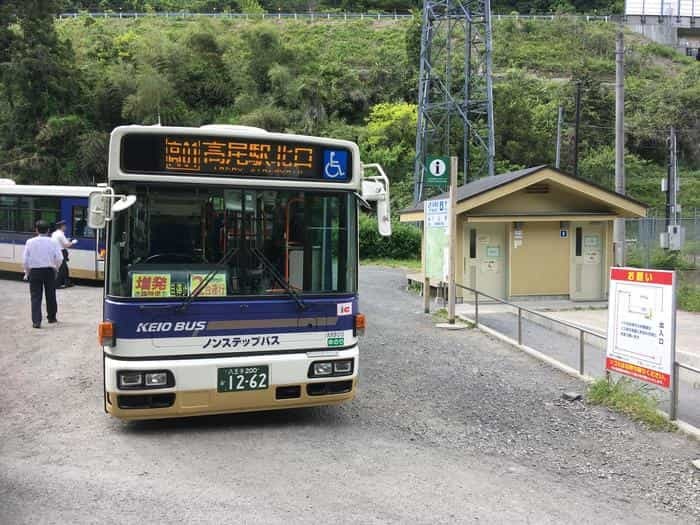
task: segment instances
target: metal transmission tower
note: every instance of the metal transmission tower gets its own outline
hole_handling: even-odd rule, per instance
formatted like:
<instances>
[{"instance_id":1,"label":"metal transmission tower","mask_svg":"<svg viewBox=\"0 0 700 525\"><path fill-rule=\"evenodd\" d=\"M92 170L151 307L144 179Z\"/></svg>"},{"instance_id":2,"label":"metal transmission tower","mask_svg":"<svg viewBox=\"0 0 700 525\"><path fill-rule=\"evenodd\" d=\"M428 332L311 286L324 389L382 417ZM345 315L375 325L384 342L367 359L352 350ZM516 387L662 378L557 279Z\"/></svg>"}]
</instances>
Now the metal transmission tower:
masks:
<instances>
[{"instance_id":1,"label":"metal transmission tower","mask_svg":"<svg viewBox=\"0 0 700 525\"><path fill-rule=\"evenodd\" d=\"M414 202L422 200L425 155L458 155L461 159L465 182L483 175L494 175L494 130L492 76L492 52L490 0L424 0L420 60L418 95L418 119L414 176Z\"/></svg>"}]
</instances>

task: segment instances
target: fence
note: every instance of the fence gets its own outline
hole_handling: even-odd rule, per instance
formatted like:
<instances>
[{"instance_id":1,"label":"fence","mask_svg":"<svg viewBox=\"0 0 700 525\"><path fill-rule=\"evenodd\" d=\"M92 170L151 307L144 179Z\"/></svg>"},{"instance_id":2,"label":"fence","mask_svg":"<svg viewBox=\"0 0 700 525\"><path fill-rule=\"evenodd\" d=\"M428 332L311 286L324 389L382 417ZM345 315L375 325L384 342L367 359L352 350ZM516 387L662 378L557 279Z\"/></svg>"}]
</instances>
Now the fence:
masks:
<instances>
[{"instance_id":1,"label":"fence","mask_svg":"<svg viewBox=\"0 0 700 525\"><path fill-rule=\"evenodd\" d=\"M477 327L485 327L499 333L520 346L543 356L568 372L590 377L602 377L608 374L604 367L606 353L607 335L572 323L557 319L528 307L491 296L458 283L456 286L473 294L473 320ZM657 389L656 394L660 401L661 409L665 410L671 420L682 420L700 428L700 369L683 362L675 361L673 368L671 392ZM494 312L494 305L502 310ZM489 312L481 311L488 306ZM649 389L656 388L649 385Z\"/></svg>"},{"instance_id":2,"label":"fence","mask_svg":"<svg viewBox=\"0 0 700 525\"><path fill-rule=\"evenodd\" d=\"M675 255L661 248L660 243L660 235L668 229L666 219L653 217L638 219L629 219L625 220L626 230L626 265L644 267L668 268L671 263L687 267L689 271L699 272L700 262L700 213L696 210L693 217L682 218L679 222L685 232L685 241L679 254Z\"/></svg>"},{"instance_id":3,"label":"fence","mask_svg":"<svg viewBox=\"0 0 700 525\"><path fill-rule=\"evenodd\" d=\"M96 12L83 11L79 12L59 13L58 18L62 20L82 17L103 18L134 19L151 17L181 19L218 18L244 20L301 20L320 21L329 20L340 21L361 20L394 21L412 19L413 14L397 13L324 13L307 12L299 13L250 13L218 12L202 13L182 11L178 12L162 12L158 11L148 12L134 12L112 11Z\"/></svg>"}]
</instances>

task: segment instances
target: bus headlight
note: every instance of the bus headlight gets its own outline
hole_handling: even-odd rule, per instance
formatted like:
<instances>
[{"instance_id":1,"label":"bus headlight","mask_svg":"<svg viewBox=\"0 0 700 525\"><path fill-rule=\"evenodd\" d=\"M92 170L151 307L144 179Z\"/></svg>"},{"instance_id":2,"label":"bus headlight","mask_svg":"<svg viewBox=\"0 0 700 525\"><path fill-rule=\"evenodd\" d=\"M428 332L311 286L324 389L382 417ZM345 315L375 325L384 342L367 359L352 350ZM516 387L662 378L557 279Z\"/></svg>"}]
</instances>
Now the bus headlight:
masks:
<instances>
[{"instance_id":1,"label":"bus headlight","mask_svg":"<svg viewBox=\"0 0 700 525\"><path fill-rule=\"evenodd\" d=\"M145 385L151 387L162 386L166 386L168 381L167 380L167 372L155 372L153 373L145 373Z\"/></svg>"},{"instance_id":2,"label":"bus headlight","mask_svg":"<svg viewBox=\"0 0 700 525\"><path fill-rule=\"evenodd\" d=\"M143 386L143 374L140 372L118 372L118 383L120 388L134 388L138 387Z\"/></svg>"},{"instance_id":3,"label":"bus headlight","mask_svg":"<svg viewBox=\"0 0 700 525\"><path fill-rule=\"evenodd\" d=\"M117 371L117 383L120 390L134 390L153 389L175 387L175 381L173 373L168 370L142 370L140 371L128 370Z\"/></svg>"},{"instance_id":4,"label":"bus headlight","mask_svg":"<svg viewBox=\"0 0 700 525\"><path fill-rule=\"evenodd\" d=\"M352 373L353 364L353 360L344 360L340 361L333 361L333 367L334 375L348 375Z\"/></svg>"},{"instance_id":5,"label":"bus headlight","mask_svg":"<svg viewBox=\"0 0 700 525\"><path fill-rule=\"evenodd\" d=\"M327 376L333 374L333 364L330 362L318 362L313 364L313 376Z\"/></svg>"},{"instance_id":6,"label":"bus headlight","mask_svg":"<svg viewBox=\"0 0 700 525\"><path fill-rule=\"evenodd\" d=\"M342 359L344 360L322 361L312 363L309 369L309 377L312 378L318 377L343 376L352 375L354 368L354 359Z\"/></svg>"}]
</instances>

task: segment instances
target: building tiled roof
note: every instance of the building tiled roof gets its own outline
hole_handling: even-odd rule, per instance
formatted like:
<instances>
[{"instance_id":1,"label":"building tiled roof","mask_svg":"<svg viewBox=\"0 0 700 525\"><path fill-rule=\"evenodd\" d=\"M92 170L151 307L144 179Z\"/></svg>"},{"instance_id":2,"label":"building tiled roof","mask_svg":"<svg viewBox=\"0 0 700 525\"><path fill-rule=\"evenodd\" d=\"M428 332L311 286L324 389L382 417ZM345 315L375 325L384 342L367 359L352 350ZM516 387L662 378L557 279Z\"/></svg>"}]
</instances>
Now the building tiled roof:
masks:
<instances>
[{"instance_id":1,"label":"building tiled roof","mask_svg":"<svg viewBox=\"0 0 700 525\"><path fill-rule=\"evenodd\" d=\"M521 178L532 174L548 167L547 165L541 165L488 177L484 177L470 182L457 188L456 199L458 203L504 185ZM646 207L646 205L633 199L612 192L586 180L576 178L579 180L604 191ZM422 201L401 211L401 214L406 213L421 212L425 209ZM435 200L449 198L449 192L444 192L427 200ZM549 168L557 172L572 178L572 176L553 168Z\"/></svg>"}]
</instances>

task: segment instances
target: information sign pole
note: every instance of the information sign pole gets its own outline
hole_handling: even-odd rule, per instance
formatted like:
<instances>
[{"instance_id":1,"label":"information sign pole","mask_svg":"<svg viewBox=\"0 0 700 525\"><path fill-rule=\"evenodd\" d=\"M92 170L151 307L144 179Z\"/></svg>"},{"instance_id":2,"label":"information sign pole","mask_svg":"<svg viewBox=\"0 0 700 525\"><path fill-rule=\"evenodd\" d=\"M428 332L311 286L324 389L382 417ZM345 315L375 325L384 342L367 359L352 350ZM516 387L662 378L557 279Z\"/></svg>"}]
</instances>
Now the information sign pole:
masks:
<instances>
[{"instance_id":1,"label":"information sign pole","mask_svg":"<svg viewBox=\"0 0 700 525\"><path fill-rule=\"evenodd\" d=\"M449 212L449 242L448 287L448 320L449 324L455 324L455 312L456 290L455 277L456 255L457 227L456 201L457 181L458 157L453 155L450 159L451 164L450 173Z\"/></svg>"}]
</instances>

